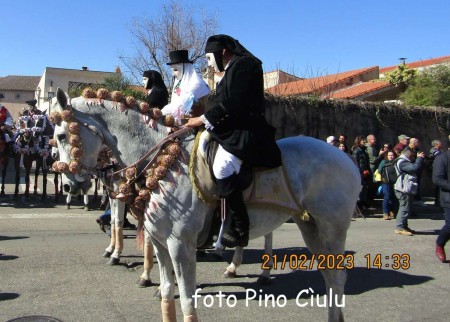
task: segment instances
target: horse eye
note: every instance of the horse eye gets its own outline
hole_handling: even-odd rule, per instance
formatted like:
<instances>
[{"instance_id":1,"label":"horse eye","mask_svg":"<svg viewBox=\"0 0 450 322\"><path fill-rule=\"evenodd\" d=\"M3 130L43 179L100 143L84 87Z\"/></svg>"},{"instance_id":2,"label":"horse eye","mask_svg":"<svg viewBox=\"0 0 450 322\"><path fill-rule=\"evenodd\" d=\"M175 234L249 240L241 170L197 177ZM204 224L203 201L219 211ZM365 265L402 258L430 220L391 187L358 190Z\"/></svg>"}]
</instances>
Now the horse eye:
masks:
<instances>
[{"instance_id":1,"label":"horse eye","mask_svg":"<svg viewBox=\"0 0 450 322\"><path fill-rule=\"evenodd\" d=\"M57 135L57 137L58 141L62 141L66 139L66 134L61 134Z\"/></svg>"}]
</instances>

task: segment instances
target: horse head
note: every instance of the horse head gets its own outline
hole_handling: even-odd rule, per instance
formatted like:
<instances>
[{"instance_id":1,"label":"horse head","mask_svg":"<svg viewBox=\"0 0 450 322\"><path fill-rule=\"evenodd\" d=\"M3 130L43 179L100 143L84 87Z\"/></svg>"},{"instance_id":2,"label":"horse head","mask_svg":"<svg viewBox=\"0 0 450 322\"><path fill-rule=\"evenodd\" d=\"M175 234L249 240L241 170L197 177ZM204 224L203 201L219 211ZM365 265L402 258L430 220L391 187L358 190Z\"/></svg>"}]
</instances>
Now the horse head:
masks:
<instances>
[{"instance_id":1,"label":"horse head","mask_svg":"<svg viewBox=\"0 0 450 322\"><path fill-rule=\"evenodd\" d=\"M54 122L55 127L53 137L57 147L52 147L52 155L55 160L59 159L57 171L63 172L62 178L64 191L73 194L77 194L81 189L84 194L86 194L91 185L91 178L97 163L97 157L101 150L103 143L103 135L98 129L99 127L95 120L89 119L78 114L76 110L72 108L69 97L65 92L58 88L57 93L57 99L53 106L54 115L59 115Z\"/></svg>"}]
</instances>

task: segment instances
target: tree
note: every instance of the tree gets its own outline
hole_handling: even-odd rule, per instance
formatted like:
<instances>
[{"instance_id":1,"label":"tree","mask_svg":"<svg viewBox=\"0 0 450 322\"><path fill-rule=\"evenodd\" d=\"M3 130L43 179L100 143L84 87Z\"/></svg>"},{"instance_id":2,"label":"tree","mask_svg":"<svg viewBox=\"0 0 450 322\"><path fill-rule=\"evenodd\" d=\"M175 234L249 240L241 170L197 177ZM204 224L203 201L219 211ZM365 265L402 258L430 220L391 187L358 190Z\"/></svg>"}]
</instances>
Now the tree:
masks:
<instances>
[{"instance_id":1,"label":"tree","mask_svg":"<svg viewBox=\"0 0 450 322\"><path fill-rule=\"evenodd\" d=\"M450 66L446 65L441 65L425 70L416 77L413 84L407 88L405 92L401 96L401 98L405 104L420 106L437 106L450 107Z\"/></svg>"},{"instance_id":2,"label":"tree","mask_svg":"<svg viewBox=\"0 0 450 322\"><path fill-rule=\"evenodd\" d=\"M69 85L68 93L70 97L76 97L81 96L84 89L89 87L95 91L101 88L106 88L109 92L116 91L121 91L124 96L132 96L137 99L141 100L145 100L146 96L146 93L135 88L132 84L130 80L126 76L122 74L120 68L117 68L115 73L111 76L104 78L102 83L94 83L74 82L70 82Z\"/></svg>"},{"instance_id":3,"label":"tree","mask_svg":"<svg viewBox=\"0 0 450 322\"><path fill-rule=\"evenodd\" d=\"M190 56L190 60L194 61L194 66L199 72L206 68L206 61L199 58L204 56L204 48L207 38L215 33L216 25L216 21L215 17L204 13L203 10L195 10L191 7L187 7L179 0L170 0L168 4L163 5L162 9L160 14L151 18L134 18L133 25L131 29L131 33L135 41L136 54L131 57L119 57L124 65L128 68L130 73L134 79L140 82L143 71L151 69L156 70L160 72L166 84L171 85L171 70L166 64L169 60L169 51L184 49L188 49Z\"/></svg>"},{"instance_id":4,"label":"tree","mask_svg":"<svg viewBox=\"0 0 450 322\"><path fill-rule=\"evenodd\" d=\"M408 68L406 64L402 63L403 64L398 65L396 69L388 73L387 72L386 79L387 81L396 87L399 87L401 91L402 91L406 90L414 81L415 76L416 78L417 72L417 71L413 69Z\"/></svg>"},{"instance_id":5,"label":"tree","mask_svg":"<svg viewBox=\"0 0 450 322\"><path fill-rule=\"evenodd\" d=\"M119 71L116 70L115 74L109 77L104 78L104 82L102 85L111 92L116 90L121 91L124 96L132 96L137 99L144 100L146 96L144 92L134 89L131 83L130 79L129 79Z\"/></svg>"}]
</instances>

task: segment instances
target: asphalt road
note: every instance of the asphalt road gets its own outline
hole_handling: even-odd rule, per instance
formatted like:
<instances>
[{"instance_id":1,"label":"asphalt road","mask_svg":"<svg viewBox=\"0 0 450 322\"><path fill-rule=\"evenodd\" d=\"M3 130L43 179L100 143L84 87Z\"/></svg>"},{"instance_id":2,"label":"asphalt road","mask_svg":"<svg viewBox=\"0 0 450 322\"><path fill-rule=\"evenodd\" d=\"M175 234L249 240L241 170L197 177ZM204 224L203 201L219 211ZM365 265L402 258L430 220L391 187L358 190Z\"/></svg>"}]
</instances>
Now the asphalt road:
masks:
<instances>
[{"instance_id":1,"label":"asphalt road","mask_svg":"<svg viewBox=\"0 0 450 322\"><path fill-rule=\"evenodd\" d=\"M134 231L128 230L121 265L108 267L101 253L108 244L108 238L98 227L95 220L103 211L83 211L81 202L75 204L67 211L62 202L56 203L50 198L41 203L39 197L21 198L15 201L9 195L1 200L0 213L0 322L20 317L36 315L47 316L64 321L161 321L160 302L152 297L157 287L137 288L136 283L142 270L143 256L135 246ZM346 286L344 315L347 321L448 321L450 282L450 266L439 262L434 253L436 234L443 224L443 217L437 208L430 206L415 208L417 216L410 219L410 227L418 231L414 237L394 235L395 222L383 221L376 210L366 219L360 218L352 222L348 233L347 254L354 259L354 267L348 270L348 278ZM210 254L198 259L197 280L202 296L197 304L200 321L327 321L327 310L316 305L322 303L325 287L320 272L315 268L291 269L297 259L308 253L296 224L286 223L274 233L274 249L279 261L277 269L273 271L272 285L260 287L256 282L263 260L263 239L252 240L244 253L244 263L238 270L237 279L225 279L222 275L232 256L230 251L225 252L224 261L218 261ZM297 301L298 293L310 288L320 296L318 302L314 299L313 305L304 297ZM151 277L156 285L160 279L156 262ZM279 304L265 303L263 298L273 294ZM400 269L395 269L395 253L400 255ZM179 321L183 321L180 306L177 300L177 316ZM281 268L281 261L286 256L291 264ZM226 299L233 305L234 295L237 300L235 307L228 307ZM217 294L225 294L221 307ZM381 268L376 267L378 258L381 262ZM11 194L12 187L8 185L7 192ZM256 294L255 300L248 298Z\"/></svg>"}]
</instances>

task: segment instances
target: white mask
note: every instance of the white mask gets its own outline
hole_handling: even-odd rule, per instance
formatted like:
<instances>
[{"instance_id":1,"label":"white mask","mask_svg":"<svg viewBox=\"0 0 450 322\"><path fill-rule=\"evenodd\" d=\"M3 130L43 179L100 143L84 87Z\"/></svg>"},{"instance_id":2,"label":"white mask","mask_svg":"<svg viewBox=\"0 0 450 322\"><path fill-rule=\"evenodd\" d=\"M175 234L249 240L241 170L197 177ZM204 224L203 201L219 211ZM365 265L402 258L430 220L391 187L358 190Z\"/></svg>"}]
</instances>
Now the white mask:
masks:
<instances>
[{"instance_id":1,"label":"white mask","mask_svg":"<svg viewBox=\"0 0 450 322\"><path fill-rule=\"evenodd\" d=\"M207 59L207 63L208 67L212 67L213 68L215 72L220 72L219 68L215 59L215 57L213 53L206 53L205 55Z\"/></svg>"},{"instance_id":2,"label":"white mask","mask_svg":"<svg viewBox=\"0 0 450 322\"><path fill-rule=\"evenodd\" d=\"M143 77L142 80L142 85L146 90L148 82L149 79L147 77Z\"/></svg>"},{"instance_id":3,"label":"white mask","mask_svg":"<svg viewBox=\"0 0 450 322\"><path fill-rule=\"evenodd\" d=\"M184 73L184 64L180 63L181 64L175 64L171 65L172 72L173 78L174 76L177 80L181 80Z\"/></svg>"}]
</instances>

